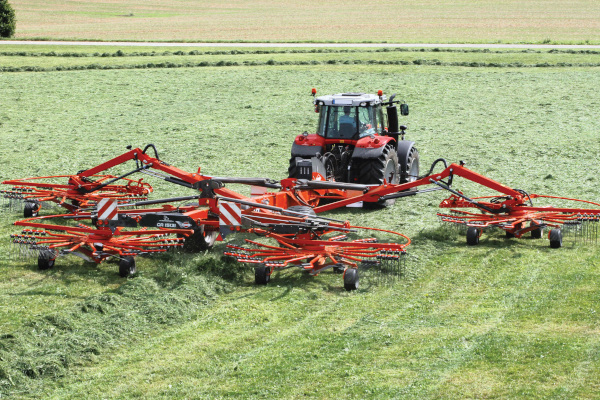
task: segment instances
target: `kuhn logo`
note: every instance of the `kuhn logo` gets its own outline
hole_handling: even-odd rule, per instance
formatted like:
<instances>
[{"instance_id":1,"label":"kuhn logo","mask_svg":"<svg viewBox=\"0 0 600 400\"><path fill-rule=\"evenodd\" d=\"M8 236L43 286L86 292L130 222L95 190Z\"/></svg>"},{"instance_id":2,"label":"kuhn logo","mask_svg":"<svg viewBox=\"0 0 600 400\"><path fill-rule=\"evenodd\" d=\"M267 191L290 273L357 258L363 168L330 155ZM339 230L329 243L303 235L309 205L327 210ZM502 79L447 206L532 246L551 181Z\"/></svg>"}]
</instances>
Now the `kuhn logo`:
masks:
<instances>
[{"instance_id":1,"label":"kuhn logo","mask_svg":"<svg viewBox=\"0 0 600 400\"><path fill-rule=\"evenodd\" d=\"M181 228L186 229L191 228L192 224L188 222L180 222L179 224Z\"/></svg>"},{"instance_id":2,"label":"kuhn logo","mask_svg":"<svg viewBox=\"0 0 600 400\"><path fill-rule=\"evenodd\" d=\"M177 228L177 224L166 216L164 216L164 218L157 223L156 226L156 227L161 228Z\"/></svg>"}]
</instances>

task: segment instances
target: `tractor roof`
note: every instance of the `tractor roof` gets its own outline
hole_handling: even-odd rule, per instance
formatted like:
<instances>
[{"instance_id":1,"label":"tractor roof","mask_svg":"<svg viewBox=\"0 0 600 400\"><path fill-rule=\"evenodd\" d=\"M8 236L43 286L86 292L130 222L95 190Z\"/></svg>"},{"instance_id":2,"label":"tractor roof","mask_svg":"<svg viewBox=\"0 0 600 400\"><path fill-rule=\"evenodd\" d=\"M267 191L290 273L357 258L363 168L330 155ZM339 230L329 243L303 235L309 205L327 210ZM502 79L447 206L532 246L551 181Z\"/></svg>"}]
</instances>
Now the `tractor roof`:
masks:
<instances>
[{"instance_id":1,"label":"tractor roof","mask_svg":"<svg viewBox=\"0 0 600 400\"><path fill-rule=\"evenodd\" d=\"M338 94L322 96L315 98L314 103L321 105L346 106L360 106L375 105L385 101L385 95L381 98L375 94L353 93L341 93L343 94Z\"/></svg>"}]
</instances>

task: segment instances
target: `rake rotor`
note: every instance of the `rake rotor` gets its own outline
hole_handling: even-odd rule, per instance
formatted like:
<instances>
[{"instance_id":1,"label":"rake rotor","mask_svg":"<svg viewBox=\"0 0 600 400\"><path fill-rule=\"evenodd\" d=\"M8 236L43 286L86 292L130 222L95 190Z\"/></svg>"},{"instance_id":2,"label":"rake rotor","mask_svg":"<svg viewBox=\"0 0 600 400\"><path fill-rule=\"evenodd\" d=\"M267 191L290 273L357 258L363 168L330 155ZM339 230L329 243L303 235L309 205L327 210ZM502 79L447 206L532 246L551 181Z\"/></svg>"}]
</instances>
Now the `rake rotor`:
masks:
<instances>
[{"instance_id":1,"label":"rake rotor","mask_svg":"<svg viewBox=\"0 0 600 400\"><path fill-rule=\"evenodd\" d=\"M134 256L164 252L174 248L183 246L185 237L192 234L193 230L175 229L162 229L152 230L145 228L130 230L126 230L122 228L111 229L107 227L94 228L80 223L74 226L46 224L38 220L60 217L73 217L73 214L33 218L16 222L15 225L34 227L38 229L27 228L22 230L20 234L11 235L11 241L14 247L14 253L21 257L38 256L38 265L42 270L52 267L57 257L72 254L91 262L99 263L111 257L117 257L130 267L124 272L120 265L120 272L121 276L127 276L135 272Z\"/></svg>"},{"instance_id":2,"label":"rake rotor","mask_svg":"<svg viewBox=\"0 0 600 400\"><path fill-rule=\"evenodd\" d=\"M562 238L565 233L572 235L577 239L587 241L597 241L598 228L597 224L600 220L600 204L595 202L563 197L532 194L526 194L522 198L515 200L509 196L497 197L488 196L466 199L462 196L453 195L441 202L440 208L450 208L450 213L437 213L442 222L467 226L467 242L472 245L477 244L482 231L489 228L498 228L505 231L507 237L521 238L527 233L531 233L532 238L542 238L544 228L550 228L548 235L551 247L557 248L562 246ZM595 209L585 208L573 208L549 206L533 206L533 199L559 199L566 202L576 202L588 204L599 207ZM479 213L463 210L457 208L478 208Z\"/></svg>"},{"instance_id":3,"label":"rake rotor","mask_svg":"<svg viewBox=\"0 0 600 400\"><path fill-rule=\"evenodd\" d=\"M115 199L122 203L147 199L148 194L152 192L152 187L141 180L121 178L126 183L117 185L109 182L118 179L112 175L93 175L82 179L76 175L61 175L59 176L48 176L4 181L3 184L12 185L10 189L0 191L0 195L7 201L10 210L24 208L24 214L26 218L36 216L41 208L48 205L58 205L72 212L80 208L87 208L92 207L103 198ZM51 181L67 179L67 184L52 183Z\"/></svg>"},{"instance_id":4,"label":"rake rotor","mask_svg":"<svg viewBox=\"0 0 600 400\"><path fill-rule=\"evenodd\" d=\"M297 267L312 275L317 275L325 270L331 268L344 273L344 285L347 290L352 290L358 288L358 268L367 266L399 271L403 267L406 253L406 248L410 243L410 239L403 235L396 233L407 241L403 244L391 243L379 243L376 238L357 239L350 241L347 236L332 229L322 235L281 235L262 229L251 229L250 231L260 236L271 238L276 241L277 245L271 245L248 239L244 240L249 246L228 245L229 250L223 253L236 258L238 262L256 265L255 272L256 283L263 284L268 282L272 273L277 269L284 269ZM336 236L327 239L326 235L336 232ZM369 229L360 227L350 227L360 229Z\"/></svg>"}]
</instances>

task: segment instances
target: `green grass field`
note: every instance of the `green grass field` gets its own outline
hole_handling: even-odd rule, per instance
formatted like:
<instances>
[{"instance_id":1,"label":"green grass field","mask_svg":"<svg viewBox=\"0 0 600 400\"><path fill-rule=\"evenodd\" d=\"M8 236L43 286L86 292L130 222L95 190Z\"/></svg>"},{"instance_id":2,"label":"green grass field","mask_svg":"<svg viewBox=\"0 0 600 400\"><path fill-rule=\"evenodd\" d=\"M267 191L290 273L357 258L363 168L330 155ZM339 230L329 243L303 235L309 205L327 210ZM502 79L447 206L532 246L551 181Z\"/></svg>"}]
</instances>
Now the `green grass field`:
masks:
<instances>
[{"instance_id":1,"label":"green grass field","mask_svg":"<svg viewBox=\"0 0 600 400\"><path fill-rule=\"evenodd\" d=\"M508 0L504 1L486 0L459 2L448 0L422 0L415 2L393 3L382 1L333 1L318 3L312 1L300 0L285 4L275 1L260 1L237 0L224 3L186 0L174 2L154 1L107 1L66 2L55 0L11 0L18 19L16 38L31 38L164 41L261 41L380 42L401 43L518 43L600 43L600 4L594 0L577 0L566 3L560 0L526 1Z\"/></svg>"},{"instance_id":2,"label":"green grass field","mask_svg":"<svg viewBox=\"0 0 600 400\"><path fill-rule=\"evenodd\" d=\"M237 398L597 398L600 390L599 288L600 243L577 243L568 239L560 250L549 249L547 240L506 239L500 233L485 235L479 247L466 247L464 236L438 225L436 214L443 192L400 200L390 209L375 211L346 209L328 214L357 224L397 230L413 238L406 274L392 285L375 285L364 279L358 292L345 293L340 276L328 272L312 278L293 271L278 273L266 288L253 285L252 270L219 258L225 244L220 244L209 254L174 254L140 260L138 277L127 280L118 277L115 264L90 265L77 258L62 258L54 270L38 272L34 261L14 258L7 238L19 213L3 208L0 220L0 302L0 395L10 399ZM411 105L407 137L418 142L422 172L438 157L465 161L469 167L513 187L537 193L563 195L599 201L598 179L600 80L598 54L441 52L410 51L327 53L268 53L216 54L102 57L103 49L76 49L87 57L35 56L31 53L67 52L66 48L0 48L2 67L36 66L50 68L97 64L90 70L1 73L0 77L0 179L76 172L124 152L127 145L155 144L164 160L183 169L215 175L285 178L291 143L297 133L314 130L316 121L309 89L316 87L320 94L354 91L397 93ZM190 194L188 190L154 181L157 192L153 197ZM239 65L187 68L181 65L188 56L196 62L236 61ZM153 56L180 68L135 67ZM373 64L368 61L409 61L409 65ZM102 70L121 61L132 68ZM456 180L455 186L468 192L475 187ZM441 61L417 65L415 59ZM7 51L23 51L24 55L6 55ZM564 63L591 65L578 68Z\"/></svg>"}]
</instances>

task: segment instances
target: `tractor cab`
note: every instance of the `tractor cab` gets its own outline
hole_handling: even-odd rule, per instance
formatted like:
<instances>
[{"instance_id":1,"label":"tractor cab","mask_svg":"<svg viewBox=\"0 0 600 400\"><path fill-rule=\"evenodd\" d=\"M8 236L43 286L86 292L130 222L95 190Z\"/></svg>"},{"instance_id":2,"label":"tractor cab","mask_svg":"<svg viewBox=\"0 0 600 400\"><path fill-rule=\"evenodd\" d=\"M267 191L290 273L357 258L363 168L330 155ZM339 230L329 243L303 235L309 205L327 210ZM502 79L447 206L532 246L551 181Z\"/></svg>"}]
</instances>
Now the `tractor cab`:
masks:
<instances>
[{"instance_id":1,"label":"tractor cab","mask_svg":"<svg viewBox=\"0 0 600 400\"><path fill-rule=\"evenodd\" d=\"M345 93L318 97L314 99L314 103L319 114L319 120L317 130L317 134L327 139L356 140L369 135L376 134L382 134L386 124L382 107L382 103L386 99L373 94L351 93Z\"/></svg>"}]
</instances>

